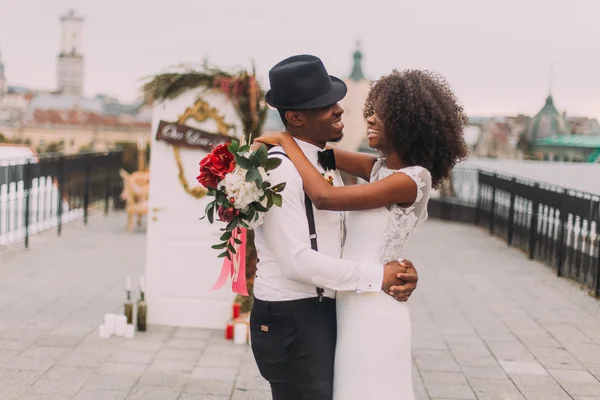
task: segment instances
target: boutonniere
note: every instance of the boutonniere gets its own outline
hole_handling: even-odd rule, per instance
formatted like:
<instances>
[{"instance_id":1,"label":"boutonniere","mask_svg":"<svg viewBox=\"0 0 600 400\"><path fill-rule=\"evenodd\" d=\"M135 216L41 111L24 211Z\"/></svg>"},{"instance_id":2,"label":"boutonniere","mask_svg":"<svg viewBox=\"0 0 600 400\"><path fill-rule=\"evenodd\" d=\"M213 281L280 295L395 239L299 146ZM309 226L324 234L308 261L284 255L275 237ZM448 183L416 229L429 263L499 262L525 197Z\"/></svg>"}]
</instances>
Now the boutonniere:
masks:
<instances>
[{"instance_id":1,"label":"boutonniere","mask_svg":"<svg viewBox=\"0 0 600 400\"><path fill-rule=\"evenodd\" d=\"M334 186L334 174L333 170L328 170L323 173L322 174L326 181L332 186Z\"/></svg>"}]
</instances>

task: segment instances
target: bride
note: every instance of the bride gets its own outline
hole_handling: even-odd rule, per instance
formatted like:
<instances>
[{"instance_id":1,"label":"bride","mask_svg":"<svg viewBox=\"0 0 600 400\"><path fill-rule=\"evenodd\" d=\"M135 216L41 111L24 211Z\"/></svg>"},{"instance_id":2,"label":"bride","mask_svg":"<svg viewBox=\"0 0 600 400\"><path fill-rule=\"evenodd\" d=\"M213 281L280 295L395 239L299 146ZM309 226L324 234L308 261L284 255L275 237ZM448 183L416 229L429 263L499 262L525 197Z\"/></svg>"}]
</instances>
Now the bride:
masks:
<instances>
[{"instance_id":1,"label":"bride","mask_svg":"<svg viewBox=\"0 0 600 400\"><path fill-rule=\"evenodd\" d=\"M279 132L266 134L254 140L269 145L282 146L302 177L304 189L316 208L341 211L350 210L347 226L348 234L342 258L379 264L401 259L403 250L416 228L427 219L427 206L432 188L438 188L443 180L449 177L454 164L466 158L468 153L463 136L463 127L468 120L446 81L436 74L414 70L394 72L374 83L366 101L364 113L368 126L367 134L369 146L379 151L380 157L333 148L337 168L365 180L368 184L334 188L308 160L289 133ZM334 400L394 399L413 400L411 365L411 324L407 302L399 302L384 293L360 293L345 291L337 294L337 318L338 330L334 374Z\"/></svg>"}]
</instances>

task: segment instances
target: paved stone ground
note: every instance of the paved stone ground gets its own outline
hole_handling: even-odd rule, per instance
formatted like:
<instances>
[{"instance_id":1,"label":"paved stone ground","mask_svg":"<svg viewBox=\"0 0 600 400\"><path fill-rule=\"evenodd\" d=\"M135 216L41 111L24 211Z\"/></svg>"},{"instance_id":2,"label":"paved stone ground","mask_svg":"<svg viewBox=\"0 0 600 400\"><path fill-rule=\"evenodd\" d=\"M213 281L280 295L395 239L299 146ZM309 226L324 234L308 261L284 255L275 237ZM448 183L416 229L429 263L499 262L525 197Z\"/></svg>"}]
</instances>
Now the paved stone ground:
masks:
<instances>
[{"instance_id":1,"label":"paved stone ground","mask_svg":"<svg viewBox=\"0 0 600 400\"><path fill-rule=\"evenodd\" d=\"M126 275L138 276L143 268L144 233L127 234L124 230L124 216L92 217L87 228L76 222L67 225L60 240L53 230L33 238L30 250L25 251L18 245L0 250L0 400L179 400L270 399L268 387L259 375L247 346L236 346L222 338L222 331L154 327L130 340L118 338L98 340L96 329L104 313L121 309L123 280ZM429 221L417 234L406 256L416 263L420 276L420 285L410 301L413 329L414 380L417 400L443 399L520 400L600 399L600 302L591 298L571 282L557 278L543 265L529 261L519 252L473 227Z\"/></svg>"}]
</instances>

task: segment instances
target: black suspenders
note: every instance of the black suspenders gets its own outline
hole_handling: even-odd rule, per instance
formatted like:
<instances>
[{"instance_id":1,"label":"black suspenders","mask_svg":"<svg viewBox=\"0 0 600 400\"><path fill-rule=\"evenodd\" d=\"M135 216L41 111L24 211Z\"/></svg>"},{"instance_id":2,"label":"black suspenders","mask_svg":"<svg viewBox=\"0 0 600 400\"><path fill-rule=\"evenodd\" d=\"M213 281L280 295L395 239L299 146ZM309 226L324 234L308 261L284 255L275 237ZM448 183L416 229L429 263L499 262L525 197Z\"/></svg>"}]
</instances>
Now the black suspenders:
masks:
<instances>
[{"instance_id":1,"label":"black suspenders","mask_svg":"<svg viewBox=\"0 0 600 400\"><path fill-rule=\"evenodd\" d=\"M309 231L309 236L312 250L318 251L317 236L312 202L305 192L305 209L308 223ZM323 300L324 289L317 287L316 289L319 301L320 302ZM269 153L269 155L280 155L284 156L289 159L289 157L285 153L278 151Z\"/></svg>"}]
</instances>

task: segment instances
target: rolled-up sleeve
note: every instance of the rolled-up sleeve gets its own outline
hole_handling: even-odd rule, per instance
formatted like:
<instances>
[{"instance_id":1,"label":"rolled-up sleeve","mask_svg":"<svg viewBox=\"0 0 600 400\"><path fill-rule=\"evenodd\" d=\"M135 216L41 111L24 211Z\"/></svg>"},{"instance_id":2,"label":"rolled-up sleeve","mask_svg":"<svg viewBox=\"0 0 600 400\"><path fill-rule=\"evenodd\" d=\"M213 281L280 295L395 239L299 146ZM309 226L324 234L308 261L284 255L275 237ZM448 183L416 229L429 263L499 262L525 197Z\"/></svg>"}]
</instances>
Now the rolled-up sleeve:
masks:
<instances>
[{"instance_id":1,"label":"rolled-up sleeve","mask_svg":"<svg viewBox=\"0 0 600 400\"><path fill-rule=\"evenodd\" d=\"M313 250L310 246L308 224L304 204L304 193L300 176L291 162L287 159L283 158L282 164L276 169L270 172L270 181L274 184L286 181L286 187L281 193L283 200L282 207L272 207L265 216L264 224L261 228L266 241L282 267L282 273L288 279L338 291L346 291L377 292L381 290L383 279L383 265L373 264L363 264L330 256Z\"/></svg>"}]
</instances>

